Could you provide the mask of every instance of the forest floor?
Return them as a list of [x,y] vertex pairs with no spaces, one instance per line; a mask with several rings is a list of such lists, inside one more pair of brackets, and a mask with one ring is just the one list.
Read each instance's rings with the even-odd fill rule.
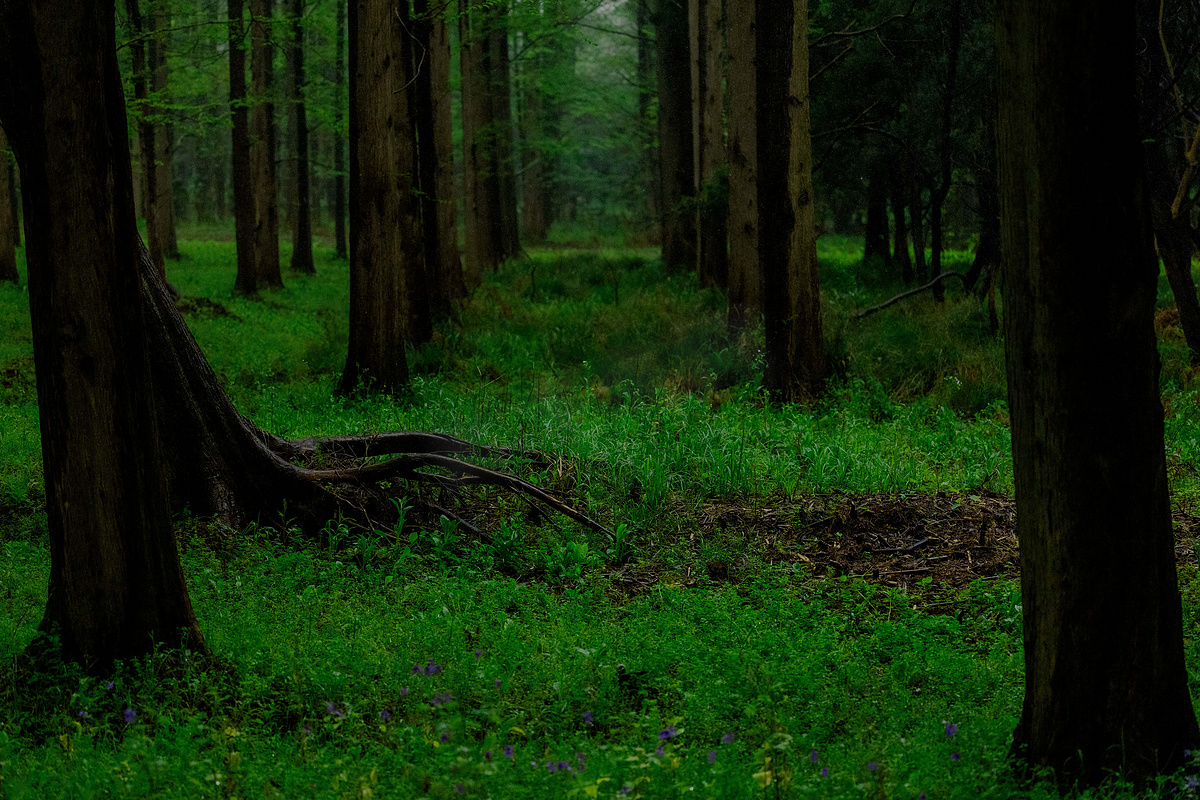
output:
[[[237,406],[266,430],[289,437],[423,429],[542,453],[544,462],[489,462],[551,491],[617,532],[610,540],[493,487],[455,496],[415,486],[483,532],[478,536],[444,518],[369,532],[332,519],[315,540],[290,527],[234,530],[184,514],[177,520],[184,570],[211,656],[165,651],[96,676],[66,664],[52,673],[31,673],[20,656],[41,618],[48,567],[39,437],[26,295],[21,287],[0,286],[0,797],[680,797],[1058,797],[1052,783],[1016,781],[1007,747],[1022,699],[1021,610],[1002,352],[980,301],[950,291],[944,307],[920,296],[857,322],[852,313],[900,289],[882,264],[864,264],[851,242],[830,237],[820,247],[828,345],[838,371],[828,396],[803,408],[773,406],[760,392],[761,331],[725,332],[723,296],[663,272],[653,250],[547,247],[494,273],[430,344],[411,352],[413,391],[399,400],[334,398],[332,391],[346,351],[347,268],[320,246],[315,277],[287,276],[285,289],[254,300],[233,297],[233,245],[218,238],[182,240],[184,259],[167,267],[189,324]],[[1164,282],[1160,323],[1167,442],[1192,694],[1200,698],[1200,581],[1193,539],[1200,523],[1200,389],[1171,316]],[[1188,773],[1164,777],[1151,796],[1189,796]],[[1118,777],[1092,797],[1130,796]],[[948,269],[971,257],[949,253]]]

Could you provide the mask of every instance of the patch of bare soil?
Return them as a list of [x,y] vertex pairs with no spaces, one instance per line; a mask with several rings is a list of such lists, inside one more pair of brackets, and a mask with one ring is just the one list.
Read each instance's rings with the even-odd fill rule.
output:
[[[934,583],[962,587],[976,580],[1019,575],[1014,499],[991,492],[979,491],[970,493],[876,494],[848,494],[794,498],[778,497],[760,498],[754,505],[720,500],[703,505],[697,521],[701,532],[707,534],[723,528],[743,531],[750,551],[769,563],[804,562],[818,575],[848,575],[891,586],[904,586],[931,577]],[[1178,563],[1196,564],[1194,534],[1200,531],[1200,518],[1177,508],[1173,513]],[[709,579],[719,581],[738,580],[741,565],[720,558],[705,564]]]

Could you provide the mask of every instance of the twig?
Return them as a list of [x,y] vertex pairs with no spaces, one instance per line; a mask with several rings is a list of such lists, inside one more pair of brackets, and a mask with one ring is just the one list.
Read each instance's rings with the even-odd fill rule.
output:
[[906,298],[930,289],[946,278],[953,277],[958,278],[966,287],[966,277],[963,273],[955,272],[943,272],[926,284],[895,296],[880,304],[857,312],[853,315],[853,319],[859,320],[869,315],[882,310]]

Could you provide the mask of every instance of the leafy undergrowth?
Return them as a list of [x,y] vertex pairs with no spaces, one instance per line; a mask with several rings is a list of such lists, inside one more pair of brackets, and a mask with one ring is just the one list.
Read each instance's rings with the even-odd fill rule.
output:
[[[185,516],[178,521],[186,575],[212,657],[167,651],[98,676],[67,667],[31,673],[20,656],[40,620],[48,571],[37,421],[23,289],[0,287],[0,576],[0,797],[680,797],[1051,797],[1051,783],[1016,784],[1006,756],[1021,698],[1021,613],[1011,522],[1011,469],[1000,354],[976,301],[950,292],[944,310],[923,299],[853,324],[850,313],[893,292],[886,279],[857,273],[842,241],[823,243],[830,342],[844,375],[821,403],[801,408],[772,407],[759,390],[761,331],[726,334],[721,296],[664,272],[648,250],[540,251],[489,276],[455,324],[442,324],[433,343],[412,354],[412,393],[399,400],[335,400],[331,390],[344,357],[347,267],[318,246],[316,277],[287,276],[287,288],[256,301],[233,297],[232,243],[184,240],[184,261],[169,266],[185,315],[238,406],[262,426],[287,437],[416,428],[551,454],[550,465],[502,465],[562,495],[618,532],[613,543],[494,490],[436,499],[484,531],[479,537],[445,519],[368,533],[332,520],[317,542],[289,530],[231,530]],[[1200,692],[1200,588],[1191,547],[1197,420],[1189,373],[1174,368],[1167,342],[1173,406],[1167,422],[1193,692]],[[1162,780],[1160,794],[1190,790],[1183,775]],[[1090,797],[1127,796],[1119,781]]]

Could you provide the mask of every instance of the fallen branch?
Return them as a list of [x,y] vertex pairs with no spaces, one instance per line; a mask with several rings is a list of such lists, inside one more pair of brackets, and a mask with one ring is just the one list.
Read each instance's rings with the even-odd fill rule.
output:
[[967,279],[965,274],[957,272],[943,272],[926,284],[895,296],[880,304],[854,313],[853,318],[857,320],[884,309],[902,300],[930,289],[947,278],[954,277],[959,279],[966,288]]

